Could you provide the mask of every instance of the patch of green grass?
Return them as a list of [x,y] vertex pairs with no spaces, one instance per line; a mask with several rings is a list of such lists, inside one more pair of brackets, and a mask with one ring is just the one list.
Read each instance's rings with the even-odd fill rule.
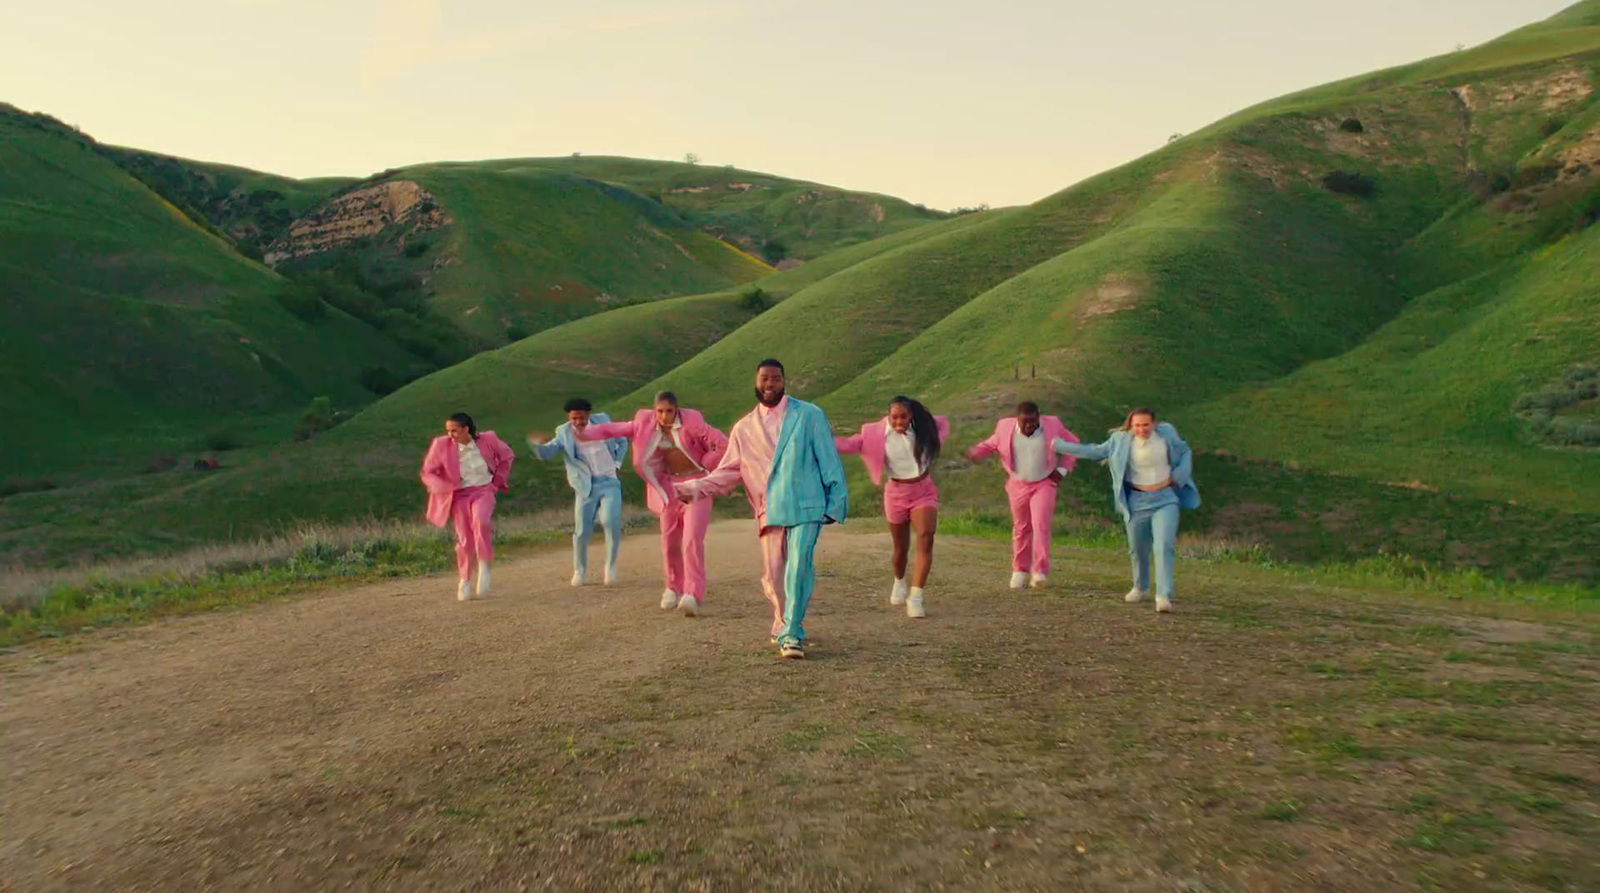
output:
[[1256,817],[1267,821],[1284,822],[1295,822],[1300,816],[1303,806],[1298,800],[1284,800],[1269,804],[1257,810]]
[[1283,735],[1285,744],[1321,763],[1335,764],[1353,760],[1377,760],[1385,757],[1381,749],[1364,744],[1349,733],[1335,731],[1325,727],[1302,726],[1287,729]]
[[818,743],[828,735],[828,727],[821,724],[814,724],[784,731],[780,737],[781,746],[786,750],[798,752],[810,752],[816,750]]
[[662,862],[664,858],[664,851],[656,850],[637,850],[629,853],[626,859],[627,863],[638,865],[649,865],[658,864]]
[[907,755],[904,735],[863,728],[857,730],[852,739],[852,743],[845,748],[843,753],[848,756],[883,758],[903,758]]

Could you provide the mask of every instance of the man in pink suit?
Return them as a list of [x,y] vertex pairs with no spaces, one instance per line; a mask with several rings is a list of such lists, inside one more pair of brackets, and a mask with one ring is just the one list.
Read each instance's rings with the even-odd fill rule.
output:
[[639,409],[632,421],[591,424],[578,433],[579,441],[599,441],[614,438],[632,439],[634,468],[646,485],[647,506],[660,517],[665,587],[660,605],[664,610],[681,609],[686,616],[694,616],[704,602],[706,587],[704,544],[713,506],[710,498],[700,498],[684,505],[673,490],[677,484],[701,479],[720,462],[729,440],[720,430],[708,424],[698,410],[680,408],[677,396],[669,390],[656,394],[653,407]]
[[993,453],[999,453],[1004,468],[1009,477],[1006,487],[1013,519],[1013,572],[1009,581],[1012,589],[1044,587],[1049,572],[1052,520],[1056,504],[1058,483],[1063,475],[1072,472],[1076,460],[1069,456],[1058,457],[1052,446],[1057,437],[1074,444],[1080,441],[1056,416],[1041,416],[1038,406],[1029,400],[1018,404],[1016,416],[999,420],[992,435],[966,452],[967,459],[975,464]]
[[513,450],[491,431],[478,432],[470,415],[456,412],[445,423],[445,435],[433,439],[421,468],[421,478],[428,492],[426,518],[440,528],[453,521],[456,535],[456,553],[459,579],[457,593],[459,601],[471,600],[470,577],[473,564],[478,568],[477,594],[480,598],[489,592],[493,548],[490,522],[495,506],[495,493],[507,491],[510,470],[514,459]]

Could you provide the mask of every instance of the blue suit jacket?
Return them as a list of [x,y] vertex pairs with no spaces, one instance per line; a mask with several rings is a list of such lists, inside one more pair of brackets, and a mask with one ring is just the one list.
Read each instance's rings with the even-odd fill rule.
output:
[[834,443],[831,428],[821,408],[790,396],[769,476],[766,503],[766,524],[791,527],[809,523],[843,522],[847,517],[848,491],[843,465]]
[[[1124,431],[1116,431],[1102,444],[1073,444],[1059,438],[1053,444],[1054,451],[1087,460],[1105,462],[1111,473],[1115,504],[1118,511],[1125,520],[1129,517],[1124,485],[1131,452],[1133,433]],[[1195,509],[1201,504],[1200,496],[1192,478],[1193,453],[1170,423],[1161,422],[1156,424],[1156,431],[1168,444],[1168,458],[1172,468],[1171,478],[1177,491],[1180,507],[1184,509]]]
[[[578,450],[579,442],[569,421],[557,427],[551,440],[541,445],[530,445],[536,457],[545,462],[559,454],[563,457],[569,484],[580,498],[587,499],[592,491],[592,474],[587,464],[582,458]],[[603,441],[619,468],[623,465],[628,446],[627,438],[614,438]],[[590,415],[591,424],[604,424],[611,420],[606,413],[595,412]]]

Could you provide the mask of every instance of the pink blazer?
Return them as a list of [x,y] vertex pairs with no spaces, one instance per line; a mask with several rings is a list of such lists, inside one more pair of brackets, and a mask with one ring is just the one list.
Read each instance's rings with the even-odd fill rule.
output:
[[[631,438],[633,468],[646,484],[647,507],[658,514],[667,503],[676,498],[668,491],[664,482],[658,480],[648,462],[648,446],[657,426],[654,408],[639,409],[631,421],[588,425],[578,436],[581,441],[595,441],[621,437]],[[723,432],[706,422],[701,412],[680,407],[681,436],[683,451],[702,468],[709,470],[716,468],[727,448],[728,440]]]
[[[461,484],[458,450],[453,440],[446,434],[433,439],[421,467],[421,479],[428,491],[426,518],[436,526],[443,527],[449,523],[454,492]],[[489,430],[478,433],[477,445],[491,473],[492,485],[498,493],[508,490],[509,475],[514,456],[513,450]]]
[[[839,453],[855,453],[860,455],[874,484],[881,486],[886,460],[886,426],[889,418],[885,416],[879,420],[863,426],[859,433],[846,437],[835,437],[834,442]],[[934,416],[941,445],[949,439],[949,424],[946,416]]]
[[[1018,424],[1016,417],[1007,417],[999,420],[992,435],[972,448],[967,454],[975,460],[999,452],[1003,466],[1008,475],[1015,476],[1012,437],[1017,432]],[[1079,439],[1056,416],[1041,416],[1040,425],[1047,445],[1053,443],[1055,438],[1059,437],[1071,443],[1079,443]],[[1074,457],[1064,455],[1059,457],[1057,468],[1064,473],[1071,473],[1077,461]]]

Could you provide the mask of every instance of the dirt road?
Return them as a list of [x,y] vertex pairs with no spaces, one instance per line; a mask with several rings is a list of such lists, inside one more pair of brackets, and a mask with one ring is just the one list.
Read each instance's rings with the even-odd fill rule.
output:
[[[1395,890],[1434,876],[1505,889],[1566,889],[1511,881],[1510,865],[1534,865],[1556,880],[1594,870],[1600,765],[1599,654],[1592,630],[1466,621],[1337,600],[1194,564],[1181,576],[1180,613],[1166,618],[1121,602],[1126,572],[1116,555],[1065,552],[1049,593],[1007,591],[1005,544],[942,540],[925,621],[910,621],[887,605],[886,538],[830,532],[822,541],[808,660],[782,663],[769,643],[749,523],[716,524],[708,545],[711,587],[705,616],[691,620],[659,610],[658,545],[649,535],[628,538],[619,586],[568,588],[569,556],[561,548],[497,565],[492,598],[460,605],[447,578],[403,580],[24,649],[0,659],[5,788],[0,801],[5,890],[605,889],[715,890],[842,889]],[[1474,782],[1555,804],[1544,814],[1483,806],[1518,819],[1472,831],[1477,844],[1408,845],[1430,813],[1419,797],[1483,799]],[[1429,730],[1445,714],[1472,718],[1477,736]],[[1452,701],[1448,680],[1489,693],[1479,702]],[[1411,690],[1373,694],[1374,674],[1402,680]],[[1539,654],[1537,665],[1499,656]]]

